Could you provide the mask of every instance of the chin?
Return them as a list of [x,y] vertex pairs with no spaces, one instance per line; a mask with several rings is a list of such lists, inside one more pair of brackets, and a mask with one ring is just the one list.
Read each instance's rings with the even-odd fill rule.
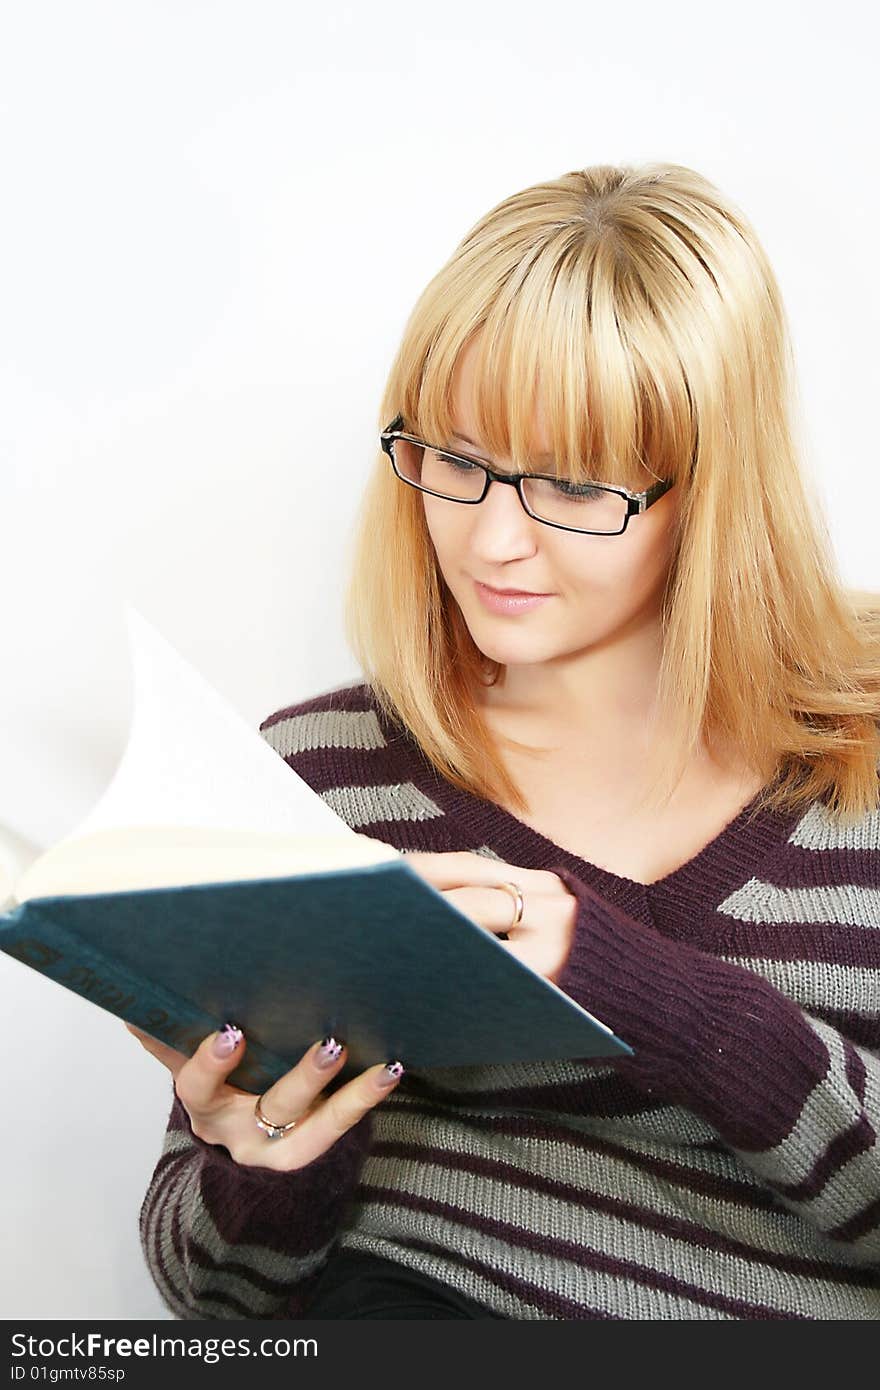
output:
[[504,665],[529,665],[550,661],[560,653],[547,641],[541,642],[535,639],[534,635],[529,639],[499,641],[490,639],[480,631],[478,625],[468,624],[468,629],[475,645],[486,660]]

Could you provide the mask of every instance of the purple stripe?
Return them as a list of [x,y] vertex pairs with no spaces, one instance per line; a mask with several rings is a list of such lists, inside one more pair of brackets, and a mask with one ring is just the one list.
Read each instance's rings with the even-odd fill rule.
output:
[[[373,1145],[373,1155],[429,1163],[445,1171],[458,1171],[501,1181],[514,1189],[538,1192],[561,1199],[583,1210],[597,1212],[634,1223],[668,1237],[685,1241],[697,1248],[709,1249],[807,1278],[814,1278],[845,1286],[880,1287],[880,1270],[870,1273],[820,1260],[762,1250],[683,1218],[662,1215],[646,1207],[595,1192],[584,1191],[543,1175],[524,1174],[508,1163],[414,1144],[382,1142]],[[546,1253],[562,1253],[579,1247],[565,1239],[547,1236],[541,1244]],[[491,1230],[496,1223],[486,1223],[484,1218],[463,1214],[460,1219],[476,1229]],[[433,1199],[421,1197],[414,1200],[433,1210]],[[512,1237],[516,1242],[516,1228],[504,1225],[503,1229],[514,1233]]]
[[191,1124],[188,1113],[174,1090],[172,1103],[165,1131],[184,1131],[192,1134]]
[[[171,1226],[173,1246],[181,1268],[185,1270],[195,1267],[204,1275],[210,1273],[215,1275],[220,1283],[213,1286],[204,1286],[196,1296],[191,1287],[185,1290],[188,1297],[184,1302],[194,1309],[204,1300],[211,1298],[241,1317],[254,1317],[253,1305],[241,1300],[221,1286],[224,1275],[241,1274],[256,1288],[283,1297],[289,1295],[290,1287],[286,1282],[273,1280],[241,1265],[236,1261],[226,1259],[219,1265],[203,1245],[195,1239],[190,1229],[185,1236],[181,1229],[181,1215],[182,1203],[178,1198],[174,1205]],[[157,1257],[162,1268],[161,1255],[158,1248],[158,1236],[159,1228],[157,1224],[156,1237]],[[173,1281],[169,1280],[166,1272],[166,1280],[175,1288]],[[177,1290],[180,1298],[183,1291]]]
[[826,1022],[846,1038],[873,1051],[880,1049],[880,1012],[872,1016],[856,1011],[837,1009],[816,1004],[810,1004],[810,1013]]
[[713,955],[740,956],[771,961],[792,961],[801,960],[880,969],[880,931],[836,923],[811,923],[798,920],[764,923],[744,922],[716,912],[700,923],[696,923],[688,938],[690,944]]
[[[547,1317],[562,1320],[626,1320],[626,1314],[614,1314],[581,1304],[533,1284],[506,1271],[495,1268],[460,1251],[455,1251],[455,1266],[468,1269],[487,1280],[491,1284],[543,1312]],[[412,1237],[397,1237],[394,1244],[401,1248],[448,1260],[451,1252],[448,1248],[433,1242]],[[484,1295],[470,1294],[484,1304],[487,1300]]]
[[339,1198],[348,1185],[349,1163],[343,1136],[340,1150],[335,1146],[311,1165],[288,1174],[287,1190],[252,1189],[248,1180],[207,1164],[201,1175],[201,1197],[211,1214],[221,1238],[231,1246],[242,1241],[295,1257],[303,1257],[313,1253],[333,1238],[339,1222]]
[[195,1149],[187,1155],[200,1164],[199,1181],[200,1197],[213,1219],[222,1239],[232,1245],[242,1240],[293,1256],[309,1255],[332,1239],[338,1225],[340,1203],[353,1185],[371,1134],[369,1113],[343,1134],[330,1149],[302,1169],[284,1172],[257,1165],[238,1164],[223,1146],[209,1144],[193,1134],[186,1110],[178,1103],[177,1117],[182,1117]]
[[[785,886],[794,888],[852,884],[861,888],[872,888],[876,886],[877,849],[869,846],[829,848],[818,850],[790,843],[786,846],[784,858]],[[875,927],[877,923],[865,922],[866,928]],[[780,869],[784,865],[780,859]]]
[[860,1105],[864,1105],[867,1071],[863,1060],[856,1048],[849,1041],[845,1039],[846,1073],[847,1079]]
[[[514,1106],[532,1110],[548,1109],[559,1112],[613,1118],[648,1115],[664,1107],[617,1072],[614,1063],[609,1063],[604,1077],[586,1077],[583,1081],[551,1083],[541,1085],[475,1089],[466,1091],[443,1086],[431,1079],[430,1075],[411,1072],[402,1084],[406,1089],[405,1094],[456,1106]],[[594,1059],[584,1059],[584,1067],[594,1065]]]
[[749,970],[718,961],[687,944],[670,941],[605,901],[562,867],[560,873],[580,904],[573,946],[557,985],[602,1020],[635,1048],[635,1056],[620,1063],[621,1071],[669,1101],[676,1101],[706,1120],[731,1146],[745,1150],[762,1150],[776,1145],[790,1134],[811,1091],[828,1070],[828,1051],[793,1000]]
[[[191,1175],[181,1170],[173,1171],[169,1164],[168,1170],[157,1185],[151,1202],[148,1217],[155,1216],[152,1250],[155,1263],[167,1286],[174,1290],[183,1307],[192,1307],[186,1300],[192,1289],[181,1289],[171,1276],[162,1255],[160,1234],[162,1213],[159,1206],[165,1209],[173,1203],[171,1226],[172,1243],[180,1268],[185,1270],[194,1266],[204,1273],[214,1273],[221,1279],[226,1275],[241,1273],[254,1287],[282,1298],[290,1293],[290,1283],[270,1278],[227,1258],[219,1265],[204,1246],[196,1240],[191,1231],[184,1235],[181,1228],[182,1204],[180,1188],[189,1181]],[[213,1297],[245,1316],[253,1316],[253,1309],[233,1295],[217,1287],[200,1291],[199,1298]],[[192,1151],[172,1156],[193,1160],[196,1156]],[[196,1201],[202,1201],[201,1193],[197,1190]]]
[[179,1268],[185,1270],[187,1266],[184,1258],[179,1230],[180,1204],[179,1191],[174,1191],[174,1179],[164,1184],[168,1192],[163,1198],[162,1208],[157,1208],[154,1213],[155,1218],[152,1237],[152,1257],[166,1287],[171,1289],[177,1303],[192,1316],[193,1310],[186,1297],[187,1290],[179,1285],[171,1275],[165,1264],[161,1246],[161,1210],[173,1202],[170,1225],[172,1245],[179,1263]]
[[[623,1277],[643,1286],[662,1290],[740,1318],[780,1320],[784,1319],[815,1320],[802,1314],[772,1310],[765,1306],[713,1293],[675,1277],[570,1241],[559,1239],[549,1240],[522,1229],[488,1218],[474,1218],[448,1203],[429,1201],[392,1188],[362,1185],[361,1190],[368,1199],[383,1201],[421,1213],[430,1212],[472,1230],[492,1235],[545,1256],[557,1256],[569,1259],[580,1267],[615,1277]],[[572,1304],[577,1317],[582,1305]],[[456,1258],[460,1258],[460,1251],[455,1251]],[[532,1285],[535,1295],[540,1291]]]
[[880,1223],[880,1196],[866,1206],[852,1218],[832,1229],[829,1233],[833,1239],[849,1242],[855,1241],[877,1228]]
[[782,1197],[798,1202],[810,1200],[818,1196],[831,1178],[854,1157],[871,1149],[876,1139],[876,1134],[866,1116],[862,1116],[845,1131],[834,1138],[816,1161],[807,1176],[797,1184],[778,1184],[777,1189]]
[[[192,1265],[198,1265],[198,1260],[189,1260],[190,1239],[184,1236],[181,1227],[183,1202],[180,1187],[171,1183],[165,1201],[171,1208],[170,1234],[179,1269],[186,1274]],[[160,1238],[161,1223],[157,1218],[154,1236],[154,1249],[159,1266],[165,1276],[166,1281],[174,1290],[181,1305],[186,1308],[191,1317],[200,1317],[195,1304],[191,1299],[195,1297],[192,1288],[186,1282],[182,1286],[176,1283],[165,1266],[161,1251]]]
[[168,1171],[175,1165],[186,1161],[191,1155],[189,1151],[179,1151],[175,1153],[169,1153],[162,1155],[156,1164],[144,1200],[144,1211],[148,1201],[151,1206],[156,1199],[159,1188],[162,1184]]
[[210,1298],[238,1311],[245,1317],[267,1317],[267,1313],[255,1314],[253,1301],[242,1300],[234,1295],[228,1287],[228,1281],[234,1276],[239,1275],[256,1290],[272,1295],[277,1307],[283,1306],[290,1298],[293,1288],[291,1282],[271,1280],[234,1261],[225,1260],[219,1266],[211,1259],[207,1251],[197,1242],[190,1239],[188,1243],[189,1263],[197,1265],[203,1275],[214,1275],[214,1282],[205,1282],[198,1295],[199,1303]]
[[[635,1152],[623,1145],[540,1119],[513,1116],[483,1117],[468,1115],[464,1118],[452,1117],[470,1129],[483,1132],[495,1137],[508,1136],[562,1143],[584,1152],[603,1155],[626,1162],[637,1170],[675,1182],[677,1186],[737,1204],[751,1210],[772,1210],[778,1208],[778,1202],[772,1193],[764,1187],[687,1167],[681,1164]],[[449,1116],[427,1105],[407,1104],[406,1111],[423,1115],[427,1118],[449,1120]],[[722,1145],[713,1145],[713,1151],[729,1155],[730,1151]]]
[[[351,786],[366,787],[372,782],[382,782],[386,779],[381,774],[381,763],[377,760],[376,775],[372,778],[352,778],[343,765],[337,765],[331,756],[334,750],[321,747],[305,749],[286,754],[283,760],[319,794],[337,786]],[[367,750],[357,750],[359,757],[367,758]],[[380,748],[377,752],[379,761],[383,758],[384,750]],[[351,757],[351,750],[341,750],[346,755]]]
[[157,1165],[142,1207],[142,1218],[145,1224],[150,1220],[157,1205],[166,1201],[168,1191],[174,1184],[176,1177],[184,1172],[191,1154],[186,1152],[164,1156]]

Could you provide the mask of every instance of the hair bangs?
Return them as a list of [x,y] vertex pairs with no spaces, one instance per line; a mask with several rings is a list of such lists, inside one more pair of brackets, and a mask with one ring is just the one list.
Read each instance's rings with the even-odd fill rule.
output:
[[[590,480],[640,491],[661,477],[683,478],[691,469],[697,441],[691,394],[682,364],[631,267],[622,269],[606,241],[586,245],[568,229],[534,256],[523,257],[490,301],[451,308],[437,329],[406,414],[407,427],[426,441],[464,453],[474,452],[452,438],[458,429],[453,386],[462,354],[473,343],[475,351],[470,409],[482,451],[519,472],[550,473],[574,484]],[[543,438],[537,428],[539,408],[544,427]]]

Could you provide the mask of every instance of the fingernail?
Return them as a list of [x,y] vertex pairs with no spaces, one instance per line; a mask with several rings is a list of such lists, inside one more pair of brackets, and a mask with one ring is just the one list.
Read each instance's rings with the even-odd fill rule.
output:
[[323,1041],[315,1057],[316,1065],[320,1068],[327,1068],[331,1066],[337,1061],[343,1050],[344,1044],[333,1037],[328,1035]]
[[212,1050],[215,1056],[226,1059],[234,1050],[243,1037],[243,1031],[233,1023],[227,1022],[212,1043]]
[[400,1061],[394,1061],[385,1064],[383,1071],[377,1076],[377,1084],[381,1087],[386,1087],[392,1084],[396,1081],[404,1074],[405,1069]]

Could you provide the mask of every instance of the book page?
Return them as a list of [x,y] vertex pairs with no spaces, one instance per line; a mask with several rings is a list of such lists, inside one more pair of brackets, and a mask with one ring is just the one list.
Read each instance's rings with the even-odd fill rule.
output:
[[[23,903],[32,898],[130,891],[205,883],[233,882],[340,870],[400,858],[398,850],[370,837],[353,835],[347,840],[335,835],[273,835],[263,832],[138,827],[102,830],[57,844],[21,874],[16,887],[16,902]],[[0,910],[3,889],[0,877]]]
[[103,830],[138,826],[191,827],[316,836],[333,836],[350,843],[362,839],[327,804],[130,603],[125,604],[134,682],[133,714],[127,745],[111,782],[93,809],[58,845]]

